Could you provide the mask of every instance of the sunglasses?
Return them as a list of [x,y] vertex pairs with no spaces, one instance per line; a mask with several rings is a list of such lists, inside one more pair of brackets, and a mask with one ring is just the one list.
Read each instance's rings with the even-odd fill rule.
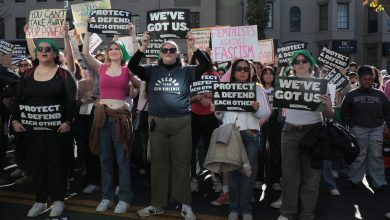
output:
[[174,54],[172,53],[176,53],[177,49],[175,48],[163,48],[162,47],[161,52],[165,54],[168,53],[169,50],[169,53]]
[[294,65],[297,65],[303,63],[301,64],[305,64],[309,63],[309,60],[305,59],[304,59],[300,60],[295,60],[291,63]]
[[38,49],[38,52],[44,53],[47,52],[51,52],[52,50],[52,48],[50,47],[38,47],[37,51]]
[[235,72],[242,72],[249,73],[250,71],[250,67],[236,67],[232,70]]
[[29,64],[27,63],[22,63],[17,66],[21,67],[29,67]]

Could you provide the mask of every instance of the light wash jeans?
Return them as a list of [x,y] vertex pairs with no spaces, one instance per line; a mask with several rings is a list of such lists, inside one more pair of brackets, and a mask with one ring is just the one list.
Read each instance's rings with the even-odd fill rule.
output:
[[[252,214],[252,207],[251,202],[253,195],[253,185],[252,176],[249,177],[242,173],[238,170],[229,172],[228,176],[228,180],[230,201],[229,207],[231,212],[235,212],[245,214]],[[249,130],[243,130],[245,131],[240,131],[241,137],[248,156],[249,161],[252,168],[260,150],[260,135],[258,131],[254,133]]]
[[372,183],[375,188],[378,188],[382,186],[387,185],[385,178],[385,173],[383,155],[383,132],[384,128],[382,126],[375,128],[365,128],[355,126],[349,129],[351,133],[356,136],[360,149],[360,154],[350,166],[348,170],[348,175],[351,181],[356,184],[361,182],[364,176],[365,172],[371,177]]
[[113,168],[113,163],[116,162],[118,166],[119,176],[119,188],[118,197],[119,201],[123,201],[129,203],[131,202],[133,195],[131,189],[130,159],[130,154],[125,151],[122,143],[117,140],[116,129],[116,123],[115,118],[111,117],[107,117],[104,127],[100,131],[100,155],[99,153],[101,168],[101,183],[102,195],[103,199],[107,199],[113,201],[115,194],[115,182],[113,176],[114,169]]

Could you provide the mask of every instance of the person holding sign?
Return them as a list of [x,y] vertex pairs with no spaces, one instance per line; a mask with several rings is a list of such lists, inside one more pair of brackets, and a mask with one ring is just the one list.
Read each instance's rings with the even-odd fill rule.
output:
[[[205,55],[195,45],[195,39],[190,31],[187,35],[187,46],[193,50],[194,54],[200,65],[194,65],[184,66],[180,59],[178,48],[177,44],[173,41],[167,41],[163,43],[160,49],[160,57],[158,64],[146,65],[139,65],[140,62],[150,42],[150,36],[146,31],[142,38],[142,45],[133,56],[128,65],[129,69],[142,80],[147,82],[147,88],[149,96],[150,145],[151,157],[151,182],[152,196],[151,205],[137,212],[139,216],[144,216],[156,215],[164,213],[163,207],[168,205],[169,197],[171,194],[174,199],[183,204],[181,215],[187,220],[192,220],[196,219],[191,207],[190,172],[190,163],[192,150],[191,125],[191,111],[189,98],[190,92],[190,84],[195,81],[199,80],[204,72],[208,70],[211,64]],[[136,50],[138,46],[136,39],[135,32],[132,36],[134,45]]]
[[85,34],[82,52],[85,61],[90,67],[99,74],[99,80],[100,98],[99,102],[95,104],[94,119],[92,127],[90,142],[90,146],[92,153],[99,155],[101,168],[101,178],[102,200],[96,208],[96,212],[105,212],[113,201],[115,194],[115,189],[113,173],[113,163],[117,162],[119,173],[119,190],[118,197],[119,201],[114,210],[115,213],[125,213],[129,208],[133,195],[131,188],[130,157],[133,135],[131,117],[131,110],[125,103],[125,99],[129,91],[129,82],[138,85],[133,76],[125,64],[130,58],[124,45],[119,41],[113,41],[108,44],[105,51],[106,63],[102,63],[91,55],[89,47],[89,43],[91,32]]
[[[243,112],[221,111],[216,111],[215,113],[216,117],[222,120],[223,124],[236,124],[240,131],[241,136],[252,170],[256,160],[260,151],[260,130],[259,119],[269,117],[271,112],[265,95],[260,86],[256,86],[256,101],[253,101],[252,107],[253,105],[254,112]],[[252,176],[248,176],[237,170],[228,173],[228,179],[230,202],[229,206],[230,212],[228,218],[230,220],[238,220],[239,214],[242,214],[243,220],[252,220],[252,207],[251,202],[253,195],[253,183]],[[251,81],[250,72],[251,72],[250,63],[243,59],[237,59],[232,65],[232,70],[230,82],[246,83]],[[212,110],[215,110],[215,104],[212,105]]]
[[64,200],[66,189],[67,166],[68,164],[67,157],[65,157],[73,146],[73,137],[70,131],[75,109],[76,84],[69,72],[59,66],[59,50],[55,43],[50,40],[44,39],[39,41],[34,51],[38,65],[25,71],[19,82],[15,99],[15,107],[12,119],[12,125],[15,132],[23,133],[23,141],[26,145],[26,149],[29,149],[28,155],[31,156],[32,171],[35,187],[36,201],[27,214],[28,217],[34,217],[38,215],[47,208],[47,197],[50,195],[52,201],[54,201],[52,209],[50,213],[50,217],[60,216],[64,209]]
[[[313,169],[310,164],[312,159],[301,152],[298,146],[301,139],[305,134],[322,121],[322,117],[321,112],[291,109],[287,109],[285,123],[282,132],[281,140],[282,170],[282,176],[281,180],[282,190],[282,205],[280,209],[281,214],[277,220],[300,219],[314,219],[314,215],[319,188],[319,184],[321,177],[321,170]],[[306,49],[294,51],[290,60],[289,64],[293,67],[293,71],[296,77],[307,78],[312,78],[312,68],[317,62]],[[325,94],[320,96],[321,101],[325,106],[323,115],[329,119],[333,119],[334,113],[331,101],[330,96]]]

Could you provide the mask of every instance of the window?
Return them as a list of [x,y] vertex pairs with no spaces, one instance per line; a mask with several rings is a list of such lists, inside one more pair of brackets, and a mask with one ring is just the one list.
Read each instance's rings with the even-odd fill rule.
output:
[[15,18],[16,28],[16,38],[19,39],[23,39],[25,38],[24,27],[26,23],[26,18],[24,17],[18,17],[20,18]]
[[339,3],[337,6],[337,28],[340,29],[348,29],[349,27],[349,4],[347,3]]
[[367,22],[368,26],[368,33],[374,33],[378,32],[378,13],[376,13],[374,9],[368,9],[368,24]]
[[300,32],[300,31],[301,13],[299,8],[295,6],[290,9],[289,18],[289,31],[292,32]]
[[319,31],[323,31],[328,30],[328,4],[323,5],[319,6]]
[[136,28],[136,33],[141,33],[140,28],[140,20],[139,15],[132,15],[132,21]]
[[15,0],[16,3],[24,3],[26,1],[24,0]]
[[198,12],[190,12],[190,28],[199,28],[200,26],[200,13]]
[[0,39],[5,39],[5,23],[4,18],[0,18]]
[[266,5],[266,10],[268,14],[268,20],[266,28],[271,29],[273,28],[273,3],[271,2],[267,2]]

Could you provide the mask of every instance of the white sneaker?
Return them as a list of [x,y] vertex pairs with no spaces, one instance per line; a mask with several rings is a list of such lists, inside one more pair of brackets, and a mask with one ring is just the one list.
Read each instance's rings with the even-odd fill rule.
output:
[[103,212],[107,211],[111,203],[111,201],[107,199],[103,199],[99,204],[96,209],[97,212]]
[[96,185],[90,184],[83,189],[83,193],[87,193],[88,194],[92,193],[96,191],[99,191],[100,189],[100,187]]
[[272,186],[273,190],[276,191],[281,191],[281,185],[278,183],[273,183]]
[[282,206],[282,196],[280,196],[278,200],[270,204],[271,207],[278,209]]
[[10,176],[15,178],[19,177],[24,176],[25,172],[24,174],[24,171],[18,168],[16,169],[12,172],[11,172]]
[[228,216],[228,220],[238,220],[238,213],[236,212],[230,212]]
[[185,220],[196,220],[196,216],[194,214],[192,210],[192,208],[187,206],[188,207],[182,208],[181,214],[182,216]]
[[281,215],[280,215],[277,220],[288,220],[288,218]]
[[32,205],[34,206],[28,211],[27,217],[35,217],[42,213],[43,211],[47,209],[47,204],[45,203],[40,203],[36,202]]
[[259,181],[256,181],[254,185],[254,189],[262,189],[263,182]]
[[192,178],[191,183],[190,187],[191,185],[191,192],[199,192],[199,187],[198,180],[196,178]]
[[160,215],[164,213],[164,210],[160,208],[151,206],[149,206],[145,208],[138,211],[137,214],[141,217],[146,217],[154,215]]
[[336,188],[332,190],[330,190],[330,194],[333,196],[340,196],[340,193],[338,189]]
[[65,206],[63,201],[54,201],[50,214],[50,217],[54,217],[61,216],[64,210]]
[[115,208],[114,213],[120,213],[118,214],[126,213],[130,206],[129,203],[123,201],[119,201]]

